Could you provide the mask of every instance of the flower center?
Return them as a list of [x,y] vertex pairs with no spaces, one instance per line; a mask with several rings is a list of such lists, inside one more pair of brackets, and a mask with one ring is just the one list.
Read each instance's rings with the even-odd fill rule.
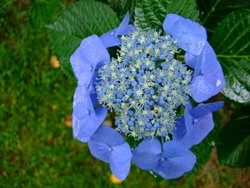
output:
[[138,30],[127,36],[122,36],[121,48],[116,59],[113,59],[99,70],[100,81],[97,84],[97,92],[99,102],[111,110],[116,112],[117,116],[116,121],[117,129],[125,134],[130,135],[138,139],[150,137],[161,136],[166,137],[173,132],[175,125],[175,121],[177,117],[177,107],[187,104],[188,96],[190,92],[191,71],[187,70],[187,67],[180,61],[174,58],[174,54],[178,53],[178,49],[175,44],[171,39],[169,35],[161,36],[159,32],[152,30],[146,31]]

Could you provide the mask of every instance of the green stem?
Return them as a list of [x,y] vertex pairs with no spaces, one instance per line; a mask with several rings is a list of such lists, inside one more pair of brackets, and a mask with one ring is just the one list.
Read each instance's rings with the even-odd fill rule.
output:
[[184,55],[177,55],[177,59],[184,59]]

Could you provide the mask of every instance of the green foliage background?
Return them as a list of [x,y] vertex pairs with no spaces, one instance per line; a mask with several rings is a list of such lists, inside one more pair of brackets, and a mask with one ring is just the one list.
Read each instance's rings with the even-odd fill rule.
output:
[[[232,169],[222,165],[227,165],[231,167],[244,167],[249,166],[249,126],[246,126],[249,121],[249,103],[250,97],[249,26],[249,3],[245,0],[215,0],[207,1],[203,0],[191,1],[171,0],[167,1],[161,0],[127,0],[123,1],[113,0],[104,0],[100,2],[89,0],[83,0],[75,4],[73,0],[1,0],[0,5],[0,63],[0,187],[115,187],[235,187],[249,187],[249,168],[239,169]],[[92,34],[101,34],[116,27],[129,9],[136,25],[146,28],[154,27],[160,29],[166,13],[174,12],[198,21],[206,27],[209,35],[209,41],[214,48],[223,67],[227,81],[227,86],[223,91],[223,95],[216,96],[212,100],[226,100],[225,107],[219,112],[215,114],[216,128],[201,144],[192,148],[199,158],[194,171],[177,180],[163,181],[132,165],[132,169],[126,181],[121,184],[115,184],[110,181],[110,174],[109,165],[97,160],[91,156],[86,145],[73,139],[71,128],[65,125],[72,112],[72,98],[76,85],[68,58],[80,43],[82,38]],[[59,69],[54,68],[50,63],[51,55],[56,55],[59,59],[65,74]]]

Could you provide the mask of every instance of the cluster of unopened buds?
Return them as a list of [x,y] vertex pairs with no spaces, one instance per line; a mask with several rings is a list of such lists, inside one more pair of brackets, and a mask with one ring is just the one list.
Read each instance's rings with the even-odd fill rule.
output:
[[[214,127],[212,112],[218,111],[223,106],[223,102],[201,103],[215,95],[225,86],[224,75],[215,53],[207,40],[206,30],[200,24],[175,14],[168,14],[163,24],[164,32],[153,30],[144,30],[129,24],[129,14],[127,14],[121,23],[119,27],[101,36],[93,35],[83,39],[80,45],[72,55],[70,61],[78,83],[74,96],[73,109],[73,133],[75,138],[82,142],[87,142],[91,153],[95,157],[110,164],[111,171],[120,180],[126,179],[130,169],[131,161],[141,169],[153,171],[166,179],[178,178],[193,168],[197,157],[189,150],[192,146],[200,143]],[[116,114],[115,129],[106,125],[101,125],[107,116],[108,110]],[[116,46],[120,47],[115,58],[110,58],[107,48]],[[131,148],[125,138],[132,137],[134,141],[139,143],[135,148]],[[183,58],[179,59],[181,51],[185,51]],[[192,103],[197,105],[193,108]]]

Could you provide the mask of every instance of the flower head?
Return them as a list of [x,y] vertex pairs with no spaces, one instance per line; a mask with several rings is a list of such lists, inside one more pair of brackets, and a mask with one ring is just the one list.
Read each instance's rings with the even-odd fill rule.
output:
[[[175,14],[169,14],[162,25],[166,34],[153,30],[144,31],[129,24],[129,14],[127,14],[119,27],[99,37],[95,35],[85,38],[78,49],[73,53],[70,59],[72,67],[78,81],[78,86],[75,92],[73,106],[73,133],[75,138],[83,142],[88,142],[89,148],[92,155],[101,160],[109,163],[112,173],[121,180],[125,179],[129,172],[131,159],[141,169],[153,171],[166,179],[176,178],[191,170],[196,162],[196,157],[189,149],[203,140],[214,127],[212,113],[218,110],[223,106],[223,102],[200,104],[193,108],[190,101],[202,102],[217,94],[225,85],[223,73],[220,65],[212,48],[207,41],[207,36],[204,28],[197,23]],[[101,125],[105,118],[108,110],[116,112],[116,130],[105,125]],[[118,132],[142,141],[139,145],[132,150],[122,135]],[[110,58],[107,48],[118,45],[120,46],[116,58]],[[181,49],[186,51],[184,62],[176,58]]]
[[191,75],[192,71],[187,70],[186,65],[174,58],[174,54],[178,53],[178,49],[172,40],[169,35],[161,36],[159,32],[152,30],[147,31],[137,30],[129,35],[121,38],[121,48],[117,58],[108,62],[98,71],[100,80],[97,85],[97,92],[99,102],[111,110],[115,111],[119,117],[116,119],[116,124],[121,132],[132,136],[138,139],[149,137],[161,136],[165,137],[173,132],[175,125],[175,120],[178,115],[176,111],[178,107],[187,104],[190,92]]

